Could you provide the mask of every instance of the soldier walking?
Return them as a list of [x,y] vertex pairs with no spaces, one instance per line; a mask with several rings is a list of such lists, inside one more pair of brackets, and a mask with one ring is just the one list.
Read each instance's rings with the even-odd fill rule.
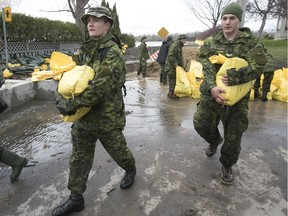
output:
[[225,90],[216,86],[216,75],[221,66],[220,64],[210,64],[209,56],[221,54],[229,58],[234,57],[245,59],[249,65],[237,70],[234,68],[227,70],[227,74],[222,77],[223,83],[227,86],[237,85],[251,81],[259,77],[267,66],[266,62],[268,61],[270,66],[274,64],[272,58],[259,40],[254,36],[249,28],[239,28],[243,12],[241,6],[237,3],[232,3],[225,7],[221,15],[221,29],[215,34],[204,41],[204,45],[200,48],[199,59],[203,66],[204,80],[200,86],[201,96],[194,118],[194,127],[198,134],[208,142],[209,146],[206,150],[206,155],[211,158],[216,152],[217,148],[223,141],[219,131],[218,126],[221,120],[224,126],[224,142],[221,149],[221,154],[220,161],[222,164],[222,182],[227,185],[232,184],[234,179],[232,167],[238,160],[241,148],[241,140],[243,133],[247,130],[248,124],[248,104],[250,92],[238,102],[232,106],[225,105],[226,99],[220,94],[225,92]]
[[82,211],[85,205],[83,195],[86,189],[86,185],[91,168],[92,168],[96,141],[99,139],[104,148],[119,166],[125,170],[125,174],[120,184],[120,189],[126,189],[132,186],[136,172],[135,160],[127,145],[123,132],[126,120],[122,89],[125,82],[126,68],[124,57],[119,46],[117,38],[109,31],[114,22],[110,10],[105,7],[99,6],[97,7],[91,7],[86,14],[81,17],[82,20],[87,27],[90,38],[82,44],[79,55],[73,57],[77,64],[82,65],[87,65],[93,68],[95,72],[94,79],[90,81],[88,87],[81,95],[69,100],[67,100],[57,93],[56,98],[56,106],[60,113],[64,115],[73,115],[80,107],[91,107],[91,110],[74,124],[71,131],[73,148],[70,160],[70,169],[68,185],[71,195],[65,203],[55,208],[52,212],[52,216],[68,215],[74,212]]
[[176,68],[177,66],[184,67],[184,63],[182,49],[185,43],[186,43],[187,37],[185,34],[180,34],[177,39],[177,40],[173,42],[169,48],[168,54],[165,63],[165,71],[163,77],[165,78],[168,74],[168,78],[169,90],[167,96],[172,99],[179,99],[179,97],[173,93],[176,85]]

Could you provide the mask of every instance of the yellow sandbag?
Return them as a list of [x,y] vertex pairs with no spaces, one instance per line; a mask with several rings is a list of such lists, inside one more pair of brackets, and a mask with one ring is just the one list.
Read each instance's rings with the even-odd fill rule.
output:
[[197,45],[201,46],[205,43],[203,42],[205,41],[196,39],[195,42]]
[[[58,87],[58,91],[64,98],[69,99],[79,95],[87,88],[89,80],[92,80],[94,76],[94,70],[90,67],[86,65],[82,65],[84,66],[77,66],[75,67],[71,70],[64,73],[59,82]],[[91,107],[83,107],[79,109],[78,109],[74,115],[70,116],[62,116],[62,120],[69,122],[74,122],[78,120],[84,116],[90,111]]]
[[45,80],[53,78],[53,71],[49,70],[51,71],[43,71],[33,72],[32,74],[31,81],[33,82],[42,81],[40,80]]
[[274,70],[273,80],[272,78],[271,84],[272,86],[272,84],[278,88],[280,88],[282,80],[283,74],[283,70],[279,69],[275,71]]
[[60,52],[53,52],[51,56],[50,63],[50,68],[54,73],[55,77],[56,76],[72,69],[76,66],[76,64],[72,59],[72,57]]
[[[282,70],[280,69],[274,72],[274,76],[272,81],[271,84],[270,90],[272,93],[272,98],[279,101],[284,102],[288,102],[288,72],[287,68],[283,68]],[[277,80],[274,80],[275,79]]]
[[209,58],[209,61],[213,64],[224,64],[228,58],[222,55],[223,54],[217,54],[219,55],[214,55]]
[[190,83],[187,77],[186,73],[182,67],[178,66],[176,68],[176,83],[175,87],[174,92],[177,96],[182,97],[191,96],[191,90]]
[[3,77],[6,78],[11,78],[13,75],[12,71],[11,73],[7,68],[3,71]]
[[190,64],[189,72],[187,73],[186,74],[188,79],[190,83],[191,89],[191,97],[194,98],[200,98],[201,95],[200,90],[200,86],[203,81],[203,76],[204,78],[203,71],[203,67],[201,63],[194,60],[192,60]]
[[84,66],[77,66],[72,69],[72,70],[65,72],[59,82],[58,88],[58,92],[64,97],[67,99],[69,99],[79,95],[87,88],[89,80],[92,80],[94,76],[94,70],[90,67],[86,65],[82,65]]
[[254,84],[255,80],[243,84],[232,86],[226,86],[222,81],[222,76],[227,74],[226,70],[231,68],[235,68],[238,69],[243,67],[248,66],[248,64],[246,60],[239,58],[235,57],[233,58],[228,58],[225,62],[221,67],[216,76],[216,85],[219,87],[223,88],[226,92],[227,93],[222,94],[227,100],[228,101],[224,104],[229,106],[233,105],[243,98],[252,88]]
[[255,100],[254,93],[255,93],[254,89],[251,89],[249,100],[255,101],[253,100]]
[[90,111],[91,107],[84,107],[77,109],[76,113],[74,115],[68,116],[69,115],[65,116],[61,115],[61,118],[66,122],[75,122],[84,116]]

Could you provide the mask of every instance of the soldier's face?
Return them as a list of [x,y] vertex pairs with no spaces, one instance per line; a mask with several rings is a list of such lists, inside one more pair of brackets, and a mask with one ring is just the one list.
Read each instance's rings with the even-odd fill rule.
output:
[[88,16],[87,21],[87,26],[88,32],[90,37],[95,38],[101,37],[102,35],[106,35],[109,29],[111,24],[108,22],[105,23],[105,21],[102,17],[98,18],[97,18],[93,16]]
[[237,16],[236,16],[232,14],[225,14],[221,19],[221,26],[224,33],[232,33],[238,30],[240,23],[240,21]]

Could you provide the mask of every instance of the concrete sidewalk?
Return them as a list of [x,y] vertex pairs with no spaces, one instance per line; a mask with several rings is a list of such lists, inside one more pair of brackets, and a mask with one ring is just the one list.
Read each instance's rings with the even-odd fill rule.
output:
[[[220,155],[219,150],[213,158],[207,158],[205,154],[206,142],[194,131],[192,119],[196,109],[197,99],[185,98],[175,101],[166,97],[168,87],[160,85],[157,78],[142,79],[130,74],[126,83],[127,93],[125,100],[127,115],[127,125],[124,132],[129,146],[137,160],[137,174],[135,183],[129,190],[121,190],[119,185],[124,173],[105,151],[98,141],[97,144],[94,163],[84,196],[86,204],[85,208],[82,212],[72,215],[91,216],[195,216],[253,216],[287,216],[287,103],[272,101],[264,103],[259,100],[250,102],[249,117],[250,125],[242,140],[242,149],[238,163],[234,166],[235,182],[232,186],[225,186],[220,182],[221,172]],[[71,151],[70,134],[71,123],[64,123],[60,118],[53,101],[34,100],[12,109],[0,115],[0,141],[2,145],[28,158],[39,162],[37,166],[23,169],[19,181],[12,184],[9,179],[11,168],[0,165],[0,194],[1,216],[42,216],[51,215],[51,211],[56,205],[61,204],[66,200],[69,194],[67,186],[69,168],[68,164]]]

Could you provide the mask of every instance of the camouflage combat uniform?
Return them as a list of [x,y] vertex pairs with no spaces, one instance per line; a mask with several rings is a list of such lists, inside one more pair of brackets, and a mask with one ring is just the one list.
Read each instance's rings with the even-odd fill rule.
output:
[[176,84],[176,67],[179,66],[184,67],[184,63],[183,58],[182,49],[184,45],[181,41],[181,40],[178,39],[170,45],[168,53],[165,64],[165,72],[164,76],[165,78],[167,74],[168,75],[169,83],[169,91],[175,92],[174,91]]
[[149,55],[147,46],[145,42],[141,42],[140,46],[139,47],[139,67],[137,73],[139,76],[142,72],[143,77],[147,76],[146,75],[147,69],[147,59],[149,59]]
[[[265,92],[270,92],[270,89],[271,83],[273,79],[274,74],[274,70],[270,71],[268,71],[264,73],[264,76],[262,86],[262,91]],[[259,90],[260,86],[260,84],[261,76],[257,78],[254,84],[254,90]]]
[[[243,98],[233,106],[220,105],[215,101],[210,92],[211,89],[216,86],[215,80],[216,78],[216,74],[221,66],[218,64],[211,64],[208,58],[213,55],[218,55],[219,53],[229,58],[234,57],[242,58],[248,61],[249,66],[240,69],[236,71],[235,69],[227,70],[228,80],[229,86],[241,84],[255,79],[261,75],[266,67],[273,64],[271,56],[268,55],[267,51],[257,38],[252,35],[250,29],[246,28],[242,28],[239,36],[233,41],[227,41],[225,38],[222,30],[218,31],[214,36],[205,40],[204,44],[200,49],[199,58],[203,66],[204,80],[200,88],[201,94],[201,98],[199,103],[193,120],[195,129],[199,134],[203,138],[211,145],[218,145],[222,138],[217,127],[221,119],[224,127],[224,143],[221,149],[221,153],[220,162],[226,167],[230,167],[237,162],[241,148],[241,139],[248,126],[248,101],[250,96],[250,92]],[[261,46],[261,48],[267,57],[268,61],[265,66],[259,66],[254,59],[248,58],[246,56],[249,50],[253,49],[256,45]]]
[[[83,107],[92,107],[89,113],[76,122],[72,127],[72,133],[73,149],[70,161],[70,170],[68,186],[69,190],[81,194],[85,191],[87,179],[93,163],[94,154],[96,141],[99,139],[104,148],[119,166],[125,170],[133,169],[135,166],[135,160],[131,152],[128,148],[123,132],[126,121],[125,112],[122,89],[125,82],[126,67],[123,55],[117,44],[113,41],[114,37],[110,32],[108,34],[97,39],[90,39],[83,43],[79,55],[72,57],[78,65],[88,65],[94,69],[95,73],[95,77],[90,82],[86,90],[79,96],[71,99],[70,104],[76,109]],[[99,55],[103,49],[108,49],[105,58],[101,64]]]

